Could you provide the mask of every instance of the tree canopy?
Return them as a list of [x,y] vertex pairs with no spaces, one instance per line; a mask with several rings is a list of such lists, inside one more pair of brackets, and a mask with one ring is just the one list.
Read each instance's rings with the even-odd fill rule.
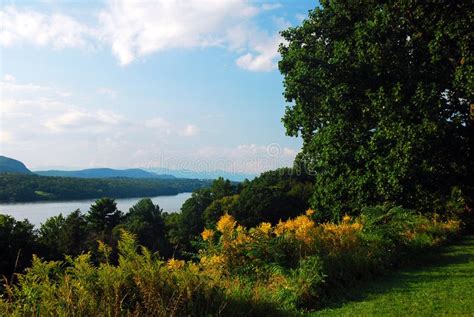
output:
[[154,204],[150,198],[144,198],[139,201],[129,209],[129,211],[125,216],[125,228],[129,231],[137,235],[137,238],[140,243],[155,252],[158,251],[165,253],[166,249],[165,236],[165,226],[162,214],[163,210],[159,206]]
[[279,68],[284,77],[284,96],[291,106],[287,107],[283,121],[288,134],[294,136],[301,135],[304,141],[303,151],[298,157],[298,165],[303,165],[316,175],[312,204],[329,218],[338,216],[342,213],[358,212],[363,206],[390,202],[421,210],[443,210],[454,188],[460,189],[466,201],[472,200],[472,189],[469,185],[474,158],[472,150],[473,132],[468,113],[474,90],[474,71],[472,49],[474,15],[472,3],[468,1],[428,3],[408,1],[335,1],[321,1],[321,6],[312,11],[302,25],[281,32],[287,43],[279,47],[282,57]]
[[123,215],[121,211],[117,210],[117,205],[114,199],[105,197],[95,201],[95,203],[91,205],[90,209],[86,217],[92,228],[98,232],[111,232],[114,227],[119,224],[121,219]]

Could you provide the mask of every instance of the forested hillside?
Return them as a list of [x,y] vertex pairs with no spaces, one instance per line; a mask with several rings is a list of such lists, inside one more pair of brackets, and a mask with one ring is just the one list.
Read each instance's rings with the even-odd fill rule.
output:
[[32,172],[21,162],[17,160],[3,156],[0,155],[0,173],[15,173],[28,174],[32,174]]
[[56,200],[68,200],[98,198],[106,196],[116,198],[137,197],[149,197],[161,195],[172,195],[183,192],[190,192],[196,189],[208,186],[210,181],[187,179],[140,179],[122,178],[100,179],[89,179],[58,177],[50,177],[34,175],[12,174],[0,174],[0,202],[22,202]]

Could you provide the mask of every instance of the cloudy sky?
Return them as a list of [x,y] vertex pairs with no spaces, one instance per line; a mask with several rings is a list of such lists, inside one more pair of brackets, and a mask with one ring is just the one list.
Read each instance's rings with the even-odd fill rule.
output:
[[285,106],[281,74],[277,71],[279,31],[299,24],[316,3],[308,0],[264,1],[229,0],[83,1],[15,1],[3,0],[0,8],[0,154],[21,160],[32,169],[105,167],[158,167],[209,170],[221,169],[237,172],[255,173],[290,164],[301,147],[301,139],[286,137],[281,121]]

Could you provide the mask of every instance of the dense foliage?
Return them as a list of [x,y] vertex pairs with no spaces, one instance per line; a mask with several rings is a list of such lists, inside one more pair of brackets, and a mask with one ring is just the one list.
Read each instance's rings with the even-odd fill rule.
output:
[[12,217],[0,214],[0,274],[4,274],[8,279],[12,273],[21,271],[30,264],[30,260],[33,252],[37,251],[37,245],[34,233],[34,226],[26,220],[22,221],[17,221]]
[[0,202],[24,202],[46,200],[66,200],[85,199],[105,197],[123,198],[130,197],[149,197],[161,195],[172,195],[184,192],[190,192],[198,188],[209,186],[210,181],[191,179],[138,179],[124,178],[102,179],[87,179],[60,177],[50,177],[33,175],[15,174],[0,174]]
[[263,173],[251,182],[244,184],[236,206],[228,211],[232,215],[245,226],[254,226],[261,222],[270,222],[274,224],[281,220],[285,220],[301,213],[308,208],[308,203],[313,185],[311,178],[307,174],[298,173],[293,169],[284,168]]
[[[141,315],[151,312],[156,315],[217,314],[264,314],[315,308],[323,305],[337,292],[367,276],[380,273],[430,246],[437,245],[459,231],[460,222],[455,220],[442,221],[436,217],[428,218],[409,210],[384,207],[365,209],[357,219],[346,216],[336,223],[317,223],[321,216],[313,211],[289,213],[286,207],[270,213],[265,206],[289,206],[288,199],[293,199],[294,207],[306,208],[305,201],[313,185],[306,176],[298,175],[288,168],[263,174],[257,179],[234,185],[220,177],[209,188],[199,189],[183,204],[181,213],[166,214],[149,199],[142,199],[126,213],[118,211],[114,199],[103,198],[96,201],[85,215],[77,210],[65,217],[61,215],[49,218],[37,231],[26,221],[17,221],[7,216],[0,217],[1,254],[1,273],[5,275],[4,295],[0,301],[0,314],[48,314],[58,309],[66,315],[75,310],[87,315],[104,314]],[[232,214],[250,223],[260,218],[263,222],[252,227],[238,225]],[[269,195],[260,195],[260,202],[245,191],[265,191]],[[255,211],[243,209],[253,203],[262,207]],[[40,255],[30,262],[33,253]],[[13,277],[12,272],[24,272]]]
[[183,205],[180,214],[165,215],[168,238],[172,244],[176,246],[176,252],[182,255],[197,250],[196,238],[205,226],[214,227],[218,219],[225,214],[230,214],[247,226],[253,226],[263,221],[275,223],[301,213],[309,207],[308,202],[313,184],[307,175],[299,173],[292,169],[286,168],[276,170],[263,173],[253,180],[234,185],[230,182],[221,178],[216,179],[209,188],[197,190],[192,195]]
[[336,218],[345,212],[356,214],[365,206],[390,202],[419,210],[444,212],[453,191],[459,192],[472,209],[473,192],[472,181],[474,166],[473,147],[473,121],[469,117],[469,107],[473,100],[474,86],[474,63],[472,51],[474,14],[471,1],[460,1],[429,3],[413,1],[326,1],[320,1],[321,6],[312,11],[302,25],[281,32],[287,43],[280,48],[282,59],[278,66],[284,76],[285,98],[294,105],[287,108],[283,121],[289,135],[302,135],[304,142],[303,152],[298,157],[299,163],[316,174],[312,205],[323,212],[326,218]]
[[197,262],[187,262],[171,258],[167,262],[143,247],[138,247],[135,236],[123,230],[118,245],[118,265],[109,262],[110,248],[101,243],[99,249],[104,259],[97,265],[93,265],[90,252],[73,258],[69,256],[66,261],[44,261],[35,257],[31,268],[19,275],[17,284],[6,283],[4,296],[0,300],[0,315],[131,315],[177,316],[230,315],[276,315],[320,306],[331,293],[356,281],[361,277],[377,273],[396,263],[408,254],[414,254],[438,244],[459,231],[459,222],[454,221],[442,222],[417,215],[410,210],[375,208],[354,219],[347,216],[339,223],[327,223],[319,224],[312,220],[314,211],[309,210],[304,214],[273,226],[269,223],[262,223],[255,228],[247,229],[237,224],[232,216],[225,215],[216,223],[216,230],[207,229],[202,232],[203,246]]
[[[127,211],[119,211],[113,198],[102,198],[95,201],[85,213],[77,210],[66,216],[60,215],[49,218],[36,230],[26,221],[17,221],[11,217],[3,216],[0,234],[8,247],[2,248],[0,252],[1,259],[0,274],[10,275],[14,271],[17,254],[19,259],[15,272],[19,272],[30,263],[32,252],[48,260],[63,260],[65,255],[76,256],[83,252],[92,251],[92,261],[98,262],[101,258],[95,241],[100,240],[112,246],[111,261],[117,260],[116,247],[119,231],[124,229],[136,235],[139,243],[153,252],[157,252],[164,257],[174,256],[189,259],[195,257],[200,245],[198,237],[205,227],[214,227],[220,217],[230,212],[247,224],[256,224],[255,220],[275,223],[280,219],[284,219],[302,212],[308,207],[307,203],[312,183],[307,181],[307,177],[295,175],[291,169],[280,170],[264,173],[260,177],[242,184],[236,184],[222,178],[215,179],[209,187],[196,189],[190,198],[185,201],[179,213],[163,213],[161,208],[148,199],[142,199]],[[257,201],[252,193],[260,195]],[[294,207],[296,212],[288,213]]]

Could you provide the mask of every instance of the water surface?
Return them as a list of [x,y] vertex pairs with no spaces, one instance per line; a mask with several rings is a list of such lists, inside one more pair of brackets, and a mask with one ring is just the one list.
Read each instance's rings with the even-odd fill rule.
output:
[[[13,216],[15,219],[19,220],[28,219],[29,221],[37,226],[44,222],[48,217],[59,215],[61,212],[64,216],[79,208],[85,214],[89,209],[90,205],[94,203],[95,199],[91,199],[87,200],[62,201],[56,202],[37,202],[0,204],[0,214],[5,214]],[[191,197],[191,193],[181,193],[176,195],[151,197],[152,201],[160,206],[163,210],[165,212],[171,213],[180,211],[180,209],[185,200]],[[139,201],[140,198],[124,198],[120,199],[116,199],[118,209],[124,212],[128,212],[129,208]]]

